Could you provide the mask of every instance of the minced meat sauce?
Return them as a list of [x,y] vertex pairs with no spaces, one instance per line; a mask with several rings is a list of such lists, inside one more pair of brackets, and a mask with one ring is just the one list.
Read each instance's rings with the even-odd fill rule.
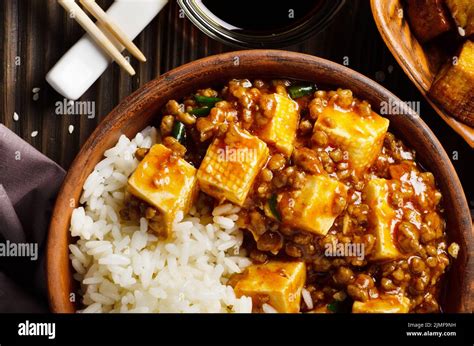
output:
[[[159,125],[163,144],[197,168],[200,164],[212,139],[224,136],[228,142],[233,136],[226,136],[234,125],[255,135],[270,119],[274,100],[267,96],[273,93],[289,96],[297,102],[299,116],[293,150],[289,156],[269,143],[270,155],[254,182],[240,212],[238,223],[246,232],[244,246],[253,263],[264,263],[272,259],[297,259],[306,262],[306,280],[304,288],[310,293],[313,304],[309,307],[302,298],[300,312],[349,312],[353,301],[363,302],[398,295],[409,298],[409,312],[440,312],[438,300],[441,278],[449,264],[441,194],[437,188],[433,174],[425,171],[416,163],[415,154],[390,132],[385,133],[380,152],[373,163],[362,172],[352,167],[350,153],[323,130],[315,129],[315,122],[327,106],[349,111],[367,118],[372,112],[370,104],[354,97],[350,90],[322,91],[309,84],[303,85],[285,80],[231,80],[221,89],[202,89],[179,101],[171,100],[164,107]],[[331,206],[331,212],[338,215],[325,235],[304,231],[285,222],[295,213],[294,206],[307,176],[323,174],[345,184],[346,193],[336,193]],[[394,212],[391,226],[396,252],[401,255],[395,259],[377,259],[375,254],[377,237],[369,220],[371,206],[366,202],[365,189],[371,179],[386,179],[388,183],[388,205]],[[147,217],[154,231],[159,231],[160,214],[157,210],[131,197],[121,215],[125,218]],[[358,244],[364,253],[346,253],[349,244]],[[139,149],[135,155],[139,159],[146,155],[146,149]],[[201,197],[215,203],[219,202],[201,193]],[[331,127],[331,119],[326,119],[327,126]],[[340,250],[328,254],[328,249]]]

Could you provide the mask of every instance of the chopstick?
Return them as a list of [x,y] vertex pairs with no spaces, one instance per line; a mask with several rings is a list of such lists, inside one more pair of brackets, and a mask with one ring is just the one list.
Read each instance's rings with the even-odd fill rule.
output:
[[58,0],[58,2],[65,10],[69,12],[78,23],[91,37],[99,46],[103,48],[105,52],[132,76],[135,75],[135,71],[127,60],[87,15],[81,8],[80,6],[76,4],[74,0]]
[[80,2],[88,12],[92,14],[103,26],[107,30],[134,56],[140,61],[146,62],[146,58],[142,52],[139,49],[127,36],[110,18],[102,8],[93,0],[80,0]]

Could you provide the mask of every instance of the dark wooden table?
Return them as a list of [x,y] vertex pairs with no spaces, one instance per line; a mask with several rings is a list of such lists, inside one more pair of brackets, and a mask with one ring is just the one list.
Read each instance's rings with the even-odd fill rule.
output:
[[[0,5],[0,56],[2,60],[0,91],[0,121],[49,157],[67,169],[84,142],[101,120],[125,97],[151,79],[179,65],[206,56],[235,49],[223,45],[207,37],[192,25],[188,19],[180,17],[178,5],[172,0],[159,15],[135,41],[148,59],[147,64],[132,63],[138,74],[132,78],[113,64],[80,100],[85,101],[94,101],[97,116],[91,120],[85,115],[56,115],[55,103],[64,99],[45,82],[46,73],[68,49],[83,35],[83,31],[54,0],[1,0]],[[349,67],[377,81],[405,101],[420,101],[422,117],[437,135],[451,158],[461,179],[471,207],[474,208],[473,151],[433,111],[402,71],[381,39],[373,20],[368,0],[348,0],[333,22],[322,32],[301,44],[286,48],[315,55],[340,63],[347,62]],[[33,88],[40,88],[38,100],[34,100]],[[112,1],[99,1],[101,6],[108,6]],[[15,111],[20,117],[16,122],[13,117]],[[69,133],[70,124],[74,126],[74,131]],[[34,131],[38,133],[36,137],[30,136]]]

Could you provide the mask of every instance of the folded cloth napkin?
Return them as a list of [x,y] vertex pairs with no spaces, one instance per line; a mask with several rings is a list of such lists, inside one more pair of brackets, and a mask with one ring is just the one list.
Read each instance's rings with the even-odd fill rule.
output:
[[48,312],[45,271],[45,251],[47,234],[51,213],[56,195],[66,173],[62,168],[39,152],[0,123],[0,312]]

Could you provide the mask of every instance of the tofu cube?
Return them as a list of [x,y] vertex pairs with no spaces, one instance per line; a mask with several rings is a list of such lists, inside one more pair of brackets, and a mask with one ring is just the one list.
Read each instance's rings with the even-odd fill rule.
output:
[[130,193],[157,208],[163,216],[165,224],[166,232],[165,238],[171,234],[171,226],[178,211],[188,212],[197,195],[197,188],[196,169],[183,159],[173,156],[170,149],[161,144],[157,144],[152,147],[131,176],[128,181],[128,189]]
[[278,207],[284,223],[302,230],[325,236],[333,224],[335,219],[343,211],[336,212],[334,206],[337,199],[342,198],[347,199],[347,187],[342,183],[326,175],[307,175],[305,179],[305,183],[301,190],[285,192],[281,193],[278,203]]
[[356,174],[361,174],[372,165],[380,152],[382,147],[384,138],[389,126],[389,120],[373,112],[368,116],[362,116],[356,111],[345,111],[328,105],[319,116],[315,124],[314,129],[323,131],[328,135],[330,143],[349,153],[349,165],[355,170]]
[[366,302],[356,301],[353,303],[352,312],[355,313],[408,313],[410,309],[410,301],[407,297],[403,296],[393,295],[386,295],[376,299],[367,300]]
[[272,145],[278,150],[288,157],[291,156],[294,147],[294,143],[299,120],[298,104],[287,96],[274,93],[274,94],[262,96],[260,103],[266,115],[270,120],[263,126],[256,131],[256,134],[267,143]]
[[375,237],[374,253],[370,255],[372,260],[392,260],[404,257],[397,248],[394,232],[396,221],[396,215],[395,210],[389,205],[389,181],[377,178],[369,181],[364,190],[364,201],[369,207],[369,212],[368,216],[369,226]]
[[234,286],[234,290],[237,297],[246,296],[251,297],[255,308],[260,308],[259,303],[259,298],[266,296],[269,298],[268,304],[281,313],[298,313],[300,309],[301,292],[306,279],[306,267],[304,262],[293,262],[271,261],[267,263],[256,265],[250,265],[240,276]]
[[264,165],[267,161],[269,154],[269,150],[265,142],[243,130],[239,129],[233,125],[228,131],[225,138],[216,138],[209,147],[205,156],[197,172],[197,176],[201,190],[206,193],[220,200],[226,199],[238,205],[243,205],[256,177]]
[[458,56],[456,65],[451,61],[447,62],[441,69],[431,87],[429,93],[433,99],[452,115],[469,125],[474,127],[474,42],[467,40],[464,44]]

